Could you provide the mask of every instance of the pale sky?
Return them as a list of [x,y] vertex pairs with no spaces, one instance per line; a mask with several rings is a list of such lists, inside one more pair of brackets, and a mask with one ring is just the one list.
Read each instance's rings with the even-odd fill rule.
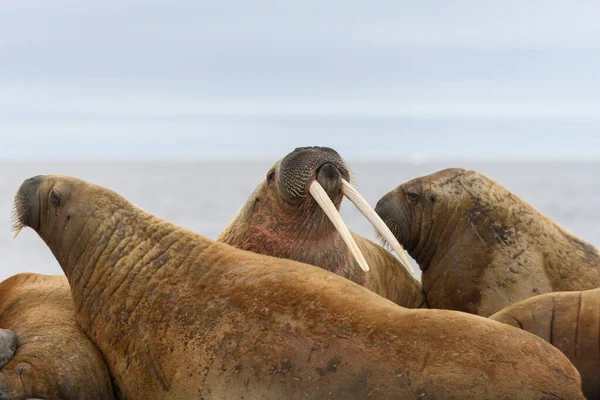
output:
[[0,158],[256,158],[277,159],[299,145],[330,145],[349,158],[539,158],[600,159],[600,1],[366,1],[332,0],[274,1],[110,0],[100,1],[3,1],[0,16]]

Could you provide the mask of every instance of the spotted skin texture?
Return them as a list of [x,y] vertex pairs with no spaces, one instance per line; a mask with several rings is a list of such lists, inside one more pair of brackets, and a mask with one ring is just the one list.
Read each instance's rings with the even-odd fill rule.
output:
[[[350,172],[342,158],[332,149],[315,147],[298,149],[277,162],[267,174],[267,178],[260,182],[238,213],[216,240],[241,249],[261,254],[298,261],[320,267],[350,280],[404,307],[417,308],[425,306],[421,282],[412,276],[389,251],[359,235],[352,233],[370,268],[368,272],[363,271],[333,225],[319,206],[304,188],[316,179],[324,188],[339,210],[342,201],[341,178],[350,180]],[[332,165],[341,172],[336,176],[335,171],[326,173],[320,168],[326,164]]]
[[18,339],[18,346],[15,355],[0,371],[0,399],[21,400],[32,398],[73,400],[81,399],[90,400],[113,400],[113,391],[107,367],[98,349],[85,335],[76,323],[69,285],[65,276],[24,273],[11,277],[0,283],[0,326],[14,330]]
[[475,171],[460,169],[448,169],[409,181],[385,195],[378,203],[376,210],[411,256],[416,259],[422,272],[423,287],[429,307],[457,310],[487,316],[521,300],[540,294],[558,291],[589,290],[600,286],[600,254],[596,248],[573,235],[495,181]]
[[575,292],[558,292],[541,295],[519,302],[491,316],[490,319],[520,328],[537,335],[552,344],[564,353],[579,371],[581,376],[584,394],[588,399],[600,399],[600,288],[591,290]]
[[562,353],[543,340],[527,332],[478,316],[442,310],[405,309],[350,281],[317,267],[240,250],[211,240],[145,212],[112,191],[69,176],[44,176],[24,182],[19,191],[28,202],[22,219],[36,222],[35,230],[48,245],[68,277],[80,326],[100,349],[123,396],[128,399],[204,398],[209,399],[312,399],[335,398],[354,399],[427,398],[530,399],[555,398],[583,399],[579,374]]

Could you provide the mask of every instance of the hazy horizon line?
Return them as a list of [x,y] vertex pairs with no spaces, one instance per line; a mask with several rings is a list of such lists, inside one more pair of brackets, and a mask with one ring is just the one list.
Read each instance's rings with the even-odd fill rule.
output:
[[[188,155],[174,156],[135,156],[131,157],[119,156],[44,157],[0,156],[0,163],[54,162],[75,163],[106,163],[117,162],[121,163],[132,162],[137,163],[160,162],[176,163],[213,162],[225,162],[229,161],[240,162],[274,162],[286,155],[282,155],[271,157],[267,155],[213,156],[192,156]],[[359,162],[406,163],[418,165],[431,162],[474,162],[497,163],[515,162],[522,163],[548,163],[552,162],[571,163],[577,163],[600,162],[600,156],[565,156],[555,155],[539,156],[533,155],[529,157],[521,156],[495,156],[483,155],[479,157],[469,156],[430,156],[422,155],[393,157],[388,155],[376,156],[362,156],[350,155],[343,158],[347,161]]]

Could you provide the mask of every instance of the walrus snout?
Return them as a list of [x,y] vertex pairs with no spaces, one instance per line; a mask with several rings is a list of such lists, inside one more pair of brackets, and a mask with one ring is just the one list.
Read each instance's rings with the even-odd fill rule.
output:
[[383,196],[378,202],[375,208],[375,211],[388,227],[402,246],[407,246],[409,241],[409,222],[405,216],[405,212],[402,206],[402,201],[403,197],[395,190]]
[[40,226],[40,212],[38,191],[40,185],[43,180],[44,176],[39,175],[27,179],[22,183],[15,197],[13,209],[13,228],[15,232],[15,236],[25,227],[30,227],[35,230],[38,230]]
[[335,203],[339,203],[341,199],[342,176],[338,169],[334,165],[330,163],[326,163],[318,169],[316,178],[328,195],[331,200]]
[[[305,199],[309,191],[309,186],[315,178],[321,168],[327,164],[331,164],[322,172],[337,176],[338,175],[345,180],[350,181],[350,174],[349,170],[341,156],[333,149],[326,147],[299,147],[287,155],[282,159],[279,168],[279,174],[277,184],[278,189],[283,199],[291,203],[299,203]],[[323,178],[328,177],[323,174]]]

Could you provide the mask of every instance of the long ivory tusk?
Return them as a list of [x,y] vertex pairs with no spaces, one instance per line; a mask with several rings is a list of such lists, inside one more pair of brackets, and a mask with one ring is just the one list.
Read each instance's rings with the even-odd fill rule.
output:
[[24,227],[20,227],[16,229],[13,233],[13,240],[16,239],[19,234],[23,228]]
[[368,203],[361,194],[344,179],[342,179],[342,192],[349,200],[353,202],[358,209],[371,223],[398,255],[404,267],[414,276],[414,271],[410,262],[404,251],[404,249],[390,230],[380,217]]
[[364,271],[369,271],[369,267],[363,255],[358,246],[336,208],[321,185],[316,180],[310,185],[309,192],[331,221],[352,253],[359,265]]

